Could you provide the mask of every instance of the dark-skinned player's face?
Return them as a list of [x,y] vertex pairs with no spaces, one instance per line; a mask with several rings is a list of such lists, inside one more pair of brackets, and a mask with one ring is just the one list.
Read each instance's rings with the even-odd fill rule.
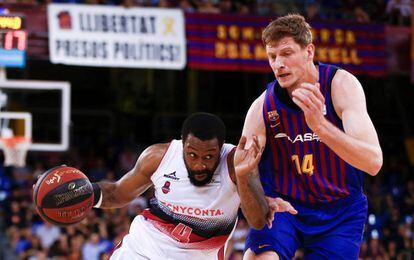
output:
[[183,151],[184,161],[188,172],[188,176],[192,184],[196,186],[202,186],[207,184],[211,181],[215,171],[219,163],[220,157],[220,152],[221,148],[219,142],[217,138],[212,139],[203,141],[194,136],[190,133],[183,144]]

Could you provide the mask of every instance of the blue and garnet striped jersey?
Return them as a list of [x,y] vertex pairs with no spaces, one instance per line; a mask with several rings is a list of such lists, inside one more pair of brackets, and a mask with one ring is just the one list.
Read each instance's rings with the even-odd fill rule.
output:
[[[281,88],[276,80],[267,85],[263,106],[263,115],[266,128],[266,146],[259,165],[260,178],[266,195],[274,197],[280,195],[307,203],[321,203],[334,201],[349,195],[362,192],[363,177],[364,173],[360,170],[350,165],[334,153],[329,147],[319,140],[318,136],[308,127],[302,110],[289,98],[286,90]],[[331,82],[338,68],[334,66],[319,63],[319,77],[320,89],[325,99],[325,107],[324,112],[326,119],[343,131],[342,122],[334,110],[331,97]]]

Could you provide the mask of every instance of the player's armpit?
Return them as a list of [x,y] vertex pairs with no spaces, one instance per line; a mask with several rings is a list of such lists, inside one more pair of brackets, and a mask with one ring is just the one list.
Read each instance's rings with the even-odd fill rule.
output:
[[98,184],[102,191],[102,203],[99,208],[118,208],[124,206],[140,195],[152,185],[151,177],[158,167],[168,147],[168,144],[156,144],[147,148],[139,157],[133,169],[123,176],[121,179],[116,182],[99,182]]

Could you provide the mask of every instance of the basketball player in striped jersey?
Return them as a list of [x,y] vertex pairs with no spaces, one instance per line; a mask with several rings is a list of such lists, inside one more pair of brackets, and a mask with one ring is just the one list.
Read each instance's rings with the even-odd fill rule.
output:
[[[260,160],[261,151],[257,140],[249,150],[240,151],[242,161],[234,170],[233,159],[236,148],[230,144],[224,143],[225,133],[225,127],[222,121],[216,116],[206,113],[197,113],[188,117],[185,121],[182,128],[182,140],[174,140],[169,143],[152,145],[141,154],[132,170],[115,183],[101,182],[93,184],[96,201],[95,207],[106,208],[116,208],[124,206],[153,185],[155,189],[155,196],[150,203],[150,208],[145,210],[142,215],[138,215],[132,222],[129,233],[123,240],[121,245],[114,252],[110,259],[162,259],[199,260],[224,259],[224,253],[225,245],[236,225],[240,201],[235,183],[235,169],[238,173],[245,174],[253,169]],[[292,213],[296,213],[290,204],[279,198],[269,200],[264,205],[264,210],[270,213],[269,218],[273,217],[273,211],[288,211]]]
[[[251,144],[251,136],[257,136],[261,146],[265,147],[257,170],[246,174],[236,175],[243,212],[248,219],[258,219],[259,223],[254,224],[255,228],[264,226],[265,217],[257,207],[257,192],[246,184],[260,180],[266,196],[283,198],[294,206],[298,215],[276,213],[272,228],[251,229],[247,237],[245,259],[292,259],[297,248],[304,247],[305,259],[357,259],[367,213],[367,200],[362,190],[364,173],[374,176],[378,173],[382,165],[382,154],[376,131],[367,112],[365,98],[361,84],[352,74],[335,66],[314,62],[315,47],[312,43],[312,35],[309,25],[301,15],[290,14],[274,20],[263,30],[262,37],[269,63],[277,79],[268,84],[262,95],[253,102],[247,114],[242,134],[248,138],[246,148]],[[239,149],[235,156],[235,166],[239,163]]]

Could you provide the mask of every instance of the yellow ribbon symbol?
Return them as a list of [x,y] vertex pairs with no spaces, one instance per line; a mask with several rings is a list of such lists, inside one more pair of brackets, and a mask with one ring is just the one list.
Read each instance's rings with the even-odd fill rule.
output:
[[174,31],[173,30],[174,26],[174,22],[175,22],[173,18],[169,17],[165,17],[163,20],[163,22],[165,26],[164,36],[165,35],[170,33],[174,36],[176,35]]

